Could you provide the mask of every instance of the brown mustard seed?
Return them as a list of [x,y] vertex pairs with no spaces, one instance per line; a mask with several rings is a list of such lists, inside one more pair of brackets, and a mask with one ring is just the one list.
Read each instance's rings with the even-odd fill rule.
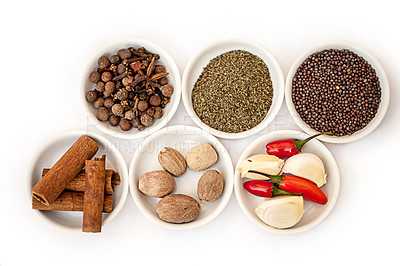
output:
[[104,107],[100,107],[97,111],[97,118],[101,121],[107,121],[109,116],[109,109],[108,109]]
[[86,97],[87,101],[91,102],[95,102],[98,98],[98,94],[96,90],[91,90],[93,91],[88,91],[86,95]]
[[168,84],[167,84],[163,86],[161,90],[163,95],[167,97],[171,97],[174,91],[174,89],[172,85]]
[[120,121],[120,117],[116,116],[113,114],[110,115],[108,120],[109,120],[110,125],[114,126],[118,126]]
[[123,118],[125,119],[121,119],[119,123],[120,128],[125,131],[127,131],[131,129],[132,128],[132,124],[130,120]]
[[99,68],[102,69],[108,68],[111,64],[110,60],[107,58],[109,57],[103,56],[99,58],[98,63]]
[[101,77],[101,75],[98,71],[94,71],[90,74],[89,78],[90,82],[94,83],[98,83],[96,82],[100,81]]

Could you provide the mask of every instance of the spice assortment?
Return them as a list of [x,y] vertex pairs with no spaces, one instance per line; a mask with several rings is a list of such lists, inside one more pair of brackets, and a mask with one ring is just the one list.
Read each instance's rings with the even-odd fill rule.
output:
[[157,62],[161,57],[157,54],[151,53],[143,47],[139,48],[130,47],[125,49],[121,49],[115,54],[109,57],[101,56],[98,60],[98,68],[90,74],[89,79],[91,83],[95,84],[94,89],[87,92],[86,96],[86,100],[92,103],[97,110],[96,116],[100,121],[107,122],[113,126],[119,126],[124,132],[136,127],[140,132],[146,127],[152,126],[155,119],[161,118],[164,114],[164,108],[170,101],[174,91],[174,87],[168,83],[168,74],[165,67]]
[[200,201],[206,203],[214,202],[221,196],[224,186],[224,181],[220,172],[216,170],[207,170],[216,163],[218,159],[218,155],[214,148],[208,143],[201,143],[190,150],[187,154],[186,158],[177,150],[171,147],[164,147],[158,154],[158,159],[160,166],[165,170],[155,170],[142,174],[138,180],[138,190],[147,196],[161,198],[156,205],[156,211],[160,219],[166,222],[178,224],[183,223],[187,223],[195,220],[200,213],[200,203],[194,198],[185,194],[172,194],[176,187],[175,178],[186,178],[182,176],[187,170],[188,166],[196,166],[188,169],[197,172],[201,172],[206,170],[199,179],[197,185],[197,195]]
[[[254,209],[257,216],[265,223],[275,228],[282,229],[290,228],[298,223],[303,215],[304,210],[303,199],[320,205],[324,205],[329,201],[321,188],[326,182],[325,166],[321,159],[313,153],[300,152],[303,146],[316,136],[312,136],[304,140],[292,139],[287,139],[266,143],[266,154],[258,154],[250,156],[242,161],[237,168],[241,175],[241,178],[246,180],[243,184],[243,188],[251,194],[257,197],[266,198]],[[296,147],[295,143],[301,144]],[[282,159],[275,155],[280,155]],[[292,157],[288,151],[291,151]]]
[[223,132],[232,133],[237,133],[246,131],[258,125],[265,117],[272,103],[273,91],[273,86],[268,67],[261,58],[249,52],[242,50],[233,50],[224,53],[211,59],[198,78],[193,87],[191,98],[194,111],[201,121],[212,128]]
[[330,132],[335,136],[343,136],[350,135],[366,127],[376,115],[380,104],[382,91],[379,79],[375,70],[364,58],[347,49],[326,49],[321,51],[313,53],[299,66],[292,80],[292,101],[297,112],[303,121],[313,129],[319,132]]
[[110,213],[113,208],[113,199],[112,195],[115,191],[115,186],[120,184],[120,178],[118,172],[111,169],[106,169],[105,163],[107,158],[104,154],[101,158],[96,158],[92,159],[99,149],[98,143],[88,136],[81,136],[74,143],[50,169],[45,168],[42,172],[42,179],[31,189],[32,199],[32,208],[37,210],[68,211],[83,211],[82,231],[97,233],[101,232],[102,220],[102,212]]

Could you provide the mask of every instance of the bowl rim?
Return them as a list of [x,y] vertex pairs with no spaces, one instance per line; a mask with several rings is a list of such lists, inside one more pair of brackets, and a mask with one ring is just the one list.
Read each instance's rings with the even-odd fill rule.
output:
[[[132,158],[129,168],[129,186],[131,195],[137,207],[144,216],[156,224],[167,229],[178,230],[176,231],[194,229],[202,226],[210,222],[218,216],[226,207],[232,195],[234,184],[233,178],[234,172],[233,164],[230,155],[225,147],[216,137],[200,128],[194,126],[184,125],[174,125],[172,126],[166,127],[154,133],[145,139],[137,150]],[[135,171],[134,168],[141,151],[145,145],[147,145],[169,130],[184,131],[193,131],[199,133],[204,134],[215,143],[218,143],[219,148],[221,148],[228,157],[230,163],[227,167],[230,173],[227,176],[226,180],[231,182],[224,182],[224,191],[220,198],[221,202],[216,206],[215,210],[201,221],[185,223],[180,224],[176,224],[165,222],[158,218],[154,218],[154,217],[142,202],[140,198],[142,195],[138,188],[133,175]]]
[[[165,50],[160,46],[148,40],[136,38],[125,38],[117,40],[108,43],[90,56],[81,76],[80,83],[80,99],[85,113],[91,124],[103,132],[108,134],[108,135],[122,139],[135,139],[147,136],[164,127],[171,119],[177,111],[181,97],[181,77],[180,72],[173,57]],[[107,54],[116,49],[131,46],[138,45],[147,49],[156,51],[156,53],[161,55],[162,59],[170,63],[166,66],[170,69],[169,74],[173,76],[175,80],[174,89],[174,98],[170,101],[171,108],[168,113],[164,113],[164,117],[160,118],[158,124],[145,128],[145,130],[136,132],[128,131],[121,131],[116,128],[112,128],[104,124],[104,122],[98,120],[97,118],[90,108],[91,103],[87,102],[86,97],[88,77],[93,70],[93,63],[97,61],[100,56]]]
[[[129,192],[128,171],[125,160],[120,152],[114,144],[110,141],[104,137],[96,133],[85,130],[73,130],[58,134],[55,136],[47,138],[44,142],[41,143],[39,148],[35,152],[32,158],[37,158],[46,150],[56,143],[66,138],[74,137],[78,137],[84,135],[88,136],[97,140],[104,144],[112,150],[115,154],[116,158],[124,167],[118,170],[122,182],[121,189],[121,197],[118,204],[114,207],[111,213],[103,220],[102,227],[107,226],[118,214],[124,206]],[[32,159],[28,167],[28,171],[26,177],[26,186],[28,201],[31,207],[32,205],[32,200],[31,191],[34,185],[32,181],[32,177],[36,163],[37,163],[37,159]],[[82,232],[80,228],[74,228],[60,224],[53,220],[48,218],[41,210],[31,209],[39,216],[48,223],[58,228],[66,231],[75,232]]]
[[[275,58],[269,51],[259,44],[252,41],[235,38],[231,38],[227,39],[222,39],[208,43],[208,44],[201,48],[191,57],[184,70],[182,78],[182,99],[186,110],[191,118],[195,123],[198,126],[212,135],[226,139],[242,139],[254,135],[267,127],[271,123],[278,113],[282,106],[284,97],[284,78],[282,70],[278,62]],[[268,67],[270,74],[273,70],[275,76],[277,77],[277,85],[273,85],[274,90],[274,94],[277,94],[275,108],[270,108],[265,118],[256,126],[246,131],[238,133],[230,133],[224,132],[211,128],[200,120],[194,111],[191,101],[191,94],[192,88],[187,86],[190,78],[189,76],[193,70],[196,63],[200,59],[208,52],[223,45],[247,46],[262,52],[262,59],[260,54],[256,56],[260,57],[264,62],[264,58],[268,58],[268,62],[265,62]],[[234,49],[225,49],[226,53]],[[210,61],[213,58],[209,58]]]
[[286,78],[285,89],[285,101],[291,116],[297,125],[308,134],[313,135],[319,133],[319,132],[313,129],[302,120],[297,112],[291,99],[292,97],[292,80],[298,68],[303,62],[307,58],[312,54],[327,49],[347,49],[356,53],[357,55],[362,57],[374,68],[379,79],[381,90],[381,101],[377,112],[372,120],[362,129],[350,135],[342,136],[334,136],[324,135],[319,137],[318,139],[329,143],[347,143],[359,140],[365,137],[371,133],[377,128],[384,118],[388,108],[390,100],[390,88],[388,79],[383,67],[374,55],[364,48],[356,44],[345,42],[328,42],[326,43],[317,45],[300,54],[293,63]]
[[276,134],[285,138],[292,138],[283,136],[287,136],[306,137],[310,136],[306,133],[294,130],[276,130],[268,133],[256,139],[247,146],[240,156],[235,167],[234,186],[235,194],[240,207],[242,210],[250,220],[262,228],[270,232],[280,234],[295,234],[307,231],[321,223],[332,211],[337,201],[340,190],[340,172],[336,161],[333,155],[323,143],[317,139],[312,140],[323,149],[325,154],[329,159],[330,163],[333,165],[333,169],[331,169],[336,177],[333,189],[334,194],[330,195],[328,202],[324,207],[324,209],[320,215],[314,220],[308,224],[298,227],[294,227],[286,229],[278,229],[270,226],[261,221],[259,218],[255,219],[252,217],[253,213],[247,208],[241,195],[240,189],[242,189],[242,180],[240,172],[237,169],[242,161],[248,156],[247,153],[255,147],[261,145],[258,143],[263,143],[265,146],[265,140]]

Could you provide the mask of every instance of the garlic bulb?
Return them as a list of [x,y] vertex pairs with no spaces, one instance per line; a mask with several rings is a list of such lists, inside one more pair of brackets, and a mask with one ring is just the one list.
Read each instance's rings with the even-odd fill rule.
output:
[[241,174],[242,178],[259,179],[268,179],[267,177],[257,174],[253,173],[249,173],[249,169],[250,170],[256,171],[271,175],[275,175],[279,174],[282,168],[284,161],[276,156],[272,155],[264,154],[258,154],[249,157],[242,161],[240,165],[237,169]]
[[299,153],[287,159],[283,168],[283,172],[292,174],[309,180],[315,183],[319,188],[326,183],[326,177],[324,165],[320,158],[314,154],[310,153]]
[[303,215],[304,211],[303,196],[289,196],[285,195],[267,199],[261,203],[256,207],[255,211],[258,217],[265,223],[271,226],[279,229],[283,229],[291,227],[298,223]]

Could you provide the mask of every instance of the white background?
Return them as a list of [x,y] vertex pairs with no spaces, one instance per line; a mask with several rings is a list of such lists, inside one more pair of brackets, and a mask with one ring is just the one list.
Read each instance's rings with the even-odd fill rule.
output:
[[[104,265],[224,265],[231,263],[238,265],[268,265],[287,264],[300,265],[375,264],[398,263],[399,211],[400,178],[398,170],[400,95],[399,91],[400,79],[399,16],[395,1],[231,1],[181,1],[39,1],[3,1],[0,9],[1,47],[0,80],[1,91],[2,137],[0,189],[0,265]],[[28,190],[26,189],[27,167],[43,141],[60,133],[77,129],[87,129],[87,120],[79,99],[81,74],[92,54],[113,40],[128,37],[147,39],[163,47],[175,60],[182,75],[187,62],[196,51],[212,41],[234,37],[257,42],[271,52],[279,62],[285,77],[293,61],[304,51],[317,45],[332,41],[352,42],[364,47],[377,57],[386,71],[391,87],[391,102],[385,118],[379,127],[366,138],[350,144],[326,144],[336,158],[341,174],[341,189],[338,201],[330,215],[320,224],[307,232],[289,236],[270,233],[253,224],[242,212],[233,193],[225,210],[208,225],[189,231],[173,231],[159,227],[142,215],[129,195],[125,205],[119,216],[98,235],[66,232],[50,226],[31,210]],[[257,136],[239,140],[221,140],[230,153],[235,165],[241,152]],[[278,129],[297,129],[284,104],[276,120],[263,133]],[[194,125],[181,103],[177,112],[169,124]],[[134,154],[127,141],[109,137],[112,142],[120,147],[128,164]],[[128,141],[140,144],[143,139]]]

